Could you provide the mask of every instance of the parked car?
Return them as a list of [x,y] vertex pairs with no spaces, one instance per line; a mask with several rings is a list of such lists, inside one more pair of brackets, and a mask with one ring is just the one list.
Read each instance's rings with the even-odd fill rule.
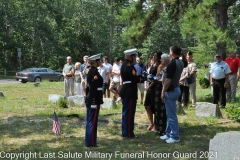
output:
[[61,72],[57,72],[51,69],[47,68],[29,68],[22,71],[16,73],[16,80],[22,82],[22,83],[31,82],[39,82],[43,80],[56,81],[63,81],[64,79],[64,78]]

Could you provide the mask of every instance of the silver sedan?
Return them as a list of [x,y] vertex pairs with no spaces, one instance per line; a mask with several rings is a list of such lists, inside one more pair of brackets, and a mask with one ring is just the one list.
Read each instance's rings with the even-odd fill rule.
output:
[[54,70],[47,68],[29,68],[22,71],[16,73],[16,80],[22,82],[22,83],[31,82],[39,82],[43,80],[56,81],[63,81],[64,79],[62,73],[54,71]]

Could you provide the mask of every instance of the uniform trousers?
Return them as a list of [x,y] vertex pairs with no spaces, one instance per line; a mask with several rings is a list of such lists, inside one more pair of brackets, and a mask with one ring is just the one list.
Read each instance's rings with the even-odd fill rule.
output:
[[90,146],[97,146],[97,141],[96,143],[97,135],[97,128],[98,120],[100,105],[97,105],[97,108],[93,109],[92,107],[91,109],[91,105],[88,105],[87,108],[87,112],[86,125],[85,142],[85,146],[89,147]]
[[213,102],[214,104],[218,104],[218,103],[220,99],[221,96],[221,106],[224,107],[226,106],[226,88],[224,88],[225,78],[221,78],[223,79],[213,79]]
[[74,79],[71,77],[67,77],[69,78],[65,78],[64,81],[64,89],[65,97],[74,96]]
[[122,107],[123,105],[122,112],[122,137],[126,137],[130,138],[135,136],[134,133],[134,120],[136,108],[136,101],[138,101],[134,98],[122,98]]

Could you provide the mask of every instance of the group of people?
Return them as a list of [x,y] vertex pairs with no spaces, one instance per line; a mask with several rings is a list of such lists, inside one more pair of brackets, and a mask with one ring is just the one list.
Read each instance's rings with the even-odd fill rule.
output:
[[[71,85],[75,79],[76,84],[81,82],[82,92],[77,93],[82,94],[86,97],[87,116],[85,142],[86,147],[97,146],[97,125],[100,106],[103,102],[103,97],[110,97],[106,92],[107,90],[112,91],[114,95],[117,99],[121,99],[122,105],[122,137],[127,138],[139,138],[134,133],[134,123],[136,107],[138,96],[138,87],[141,93],[140,104],[144,104],[150,125],[146,128],[150,131],[159,131],[160,139],[164,140],[168,143],[174,143],[180,141],[177,113],[177,100],[183,106],[188,103],[189,92],[192,99],[192,106],[195,107],[196,103],[196,78],[197,66],[193,59],[193,55],[191,51],[187,52],[186,58],[181,47],[177,46],[171,46],[170,49],[169,54],[164,54],[159,51],[153,53],[153,57],[145,67],[141,62],[140,57],[136,57],[137,53],[137,49],[131,49],[124,51],[125,59],[123,63],[121,63],[119,58],[114,58],[114,65],[111,67],[108,66],[108,60],[106,56],[101,59],[100,54],[89,57],[84,56],[84,66],[77,63],[75,65],[75,69],[71,64],[71,57],[67,57],[67,63],[63,69],[63,74],[65,78],[65,91],[71,90],[70,94],[73,94]],[[210,73],[210,81],[213,86],[214,92],[214,102],[218,101],[217,93],[222,92],[220,85],[223,84],[224,88],[227,88],[227,83],[236,84],[230,81],[229,74],[234,76],[232,79],[239,79],[239,73],[236,77],[236,71],[231,69],[222,62],[217,54],[216,57],[217,61],[212,65]],[[159,79],[157,80],[147,80],[140,75],[145,71],[155,76]],[[230,92],[230,94],[226,94],[234,100],[234,92]],[[225,77],[222,77],[221,72],[225,72]],[[229,57],[230,61],[232,62],[234,58]],[[64,96],[69,96],[66,91]],[[144,91],[146,91],[145,100],[144,97]],[[223,104],[224,106],[224,97],[222,97]],[[238,67],[240,66],[238,59]],[[110,77],[112,81],[110,84]]]
[[221,54],[216,54],[214,58],[215,62],[211,64],[210,75],[210,84],[213,88],[213,103],[216,104],[220,104],[221,107],[224,108],[226,107],[226,101],[234,103],[236,102],[236,94],[237,84],[240,78],[240,59],[237,57],[235,52],[231,52],[225,60],[224,61]]
[[[153,52],[153,57],[149,61],[145,68],[140,59],[141,58],[137,58],[137,63],[135,66],[139,74],[145,71],[152,75],[157,77],[158,80],[149,80],[145,81],[145,86],[142,81],[138,84],[141,94],[141,103],[142,105],[144,95],[144,91],[141,86],[144,86],[146,91],[145,99],[144,104],[150,125],[147,128],[147,130],[152,131],[159,131],[160,139],[164,140],[168,143],[172,143],[179,142],[180,140],[178,125],[178,121],[176,113],[176,102],[179,97],[181,93],[180,86],[180,80],[183,69],[189,67],[188,77],[191,73],[196,74],[193,70],[197,70],[192,66],[190,66],[192,60],[187,61],[182,49],[178,46],[171,46],[169,54],[164,54],[160,51]],[[193,100],[193,104],[195,104],[197,100]]]
[[[76,62],[74,66],[72,63],[72,60],[70,56],[67,57],[67,63],[64,65],[62,75],[63,73],[64,79],[64,91],[65,97],[73,96],[74,94],[74,83],[75,83],[77,94],[78,95],[86,97],[87,80],[87,76],[90,66],[89,62],[89,58],[86,54],[83,58],[84,63],[82,65],[80,62]],[[109,57],[105,56],[103,58],[99,60],[98,73],[102,76],[103,80],[103,98],[107,98],[106,97],[110,98],[110,92],[112,92],[116,98],[117,102],[121,100],[121,98],[119,94],[121,88],[120,81],[120,69],[122,64],[120,58],[116,57],[114,60],[114,64],[112,65],[108,62],[108,58]]]

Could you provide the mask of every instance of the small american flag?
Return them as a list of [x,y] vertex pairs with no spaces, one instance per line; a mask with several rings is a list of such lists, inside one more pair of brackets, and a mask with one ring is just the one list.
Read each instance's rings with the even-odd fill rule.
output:
[[60,135],[60,122],[59,124],[58,118],[54,110],[53,124],[52,130],[55,134]]

